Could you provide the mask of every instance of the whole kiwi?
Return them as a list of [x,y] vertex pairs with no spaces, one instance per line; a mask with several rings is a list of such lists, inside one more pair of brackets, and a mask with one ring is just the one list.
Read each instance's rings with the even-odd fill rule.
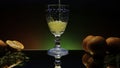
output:
[[106,42],[105,38],[101,36],[96,36],[90,35],[86,37],[83,41],[83,45],[82,45],[84,50],[92,55],[101,55],[99,56],[104,55],[105,55],[106,46]]
[[120,38],[116,37],[110,37],[106,39],[107,44],[107,48],[108,52],[113,54],[120,53]]

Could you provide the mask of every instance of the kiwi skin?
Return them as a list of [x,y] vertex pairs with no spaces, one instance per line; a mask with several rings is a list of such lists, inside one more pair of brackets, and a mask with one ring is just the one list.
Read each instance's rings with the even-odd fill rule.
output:
[[107,45],[107,50],[109,54],[116,54],[120,53],[120,38],[116,37],[110,37],[106,39]]
[[105,38],[101,36],[96,36],[91,35],[87,36],[83,41],[83,44],[82,44],[84,51],[89,53],[94,56],[98,56],[101,57],[105,55],[106,53],[106,39]]

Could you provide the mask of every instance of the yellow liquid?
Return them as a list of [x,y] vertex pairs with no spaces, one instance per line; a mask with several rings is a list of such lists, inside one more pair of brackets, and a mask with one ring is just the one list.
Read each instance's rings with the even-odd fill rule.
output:
[[63,33],[66,27],[67,23],[66,22],[58,21],[52,21],[48,23],[48,25],[50,29],[51,32],[56,35],[59,35]]

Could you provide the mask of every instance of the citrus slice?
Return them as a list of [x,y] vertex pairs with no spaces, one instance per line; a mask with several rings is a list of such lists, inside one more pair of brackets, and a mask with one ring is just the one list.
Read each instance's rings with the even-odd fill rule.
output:
[[24,45],[18,41],[14,40],[15,41],[10,40],[7,40],[6,43],[7,44],[11,47],[15,49],[20,50],[24,49]]
[[0,40],[0,46],[6,46],[6,45],[3,40]]

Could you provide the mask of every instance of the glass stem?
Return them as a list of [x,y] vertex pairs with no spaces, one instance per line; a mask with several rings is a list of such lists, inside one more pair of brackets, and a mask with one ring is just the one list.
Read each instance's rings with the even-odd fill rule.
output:
[[60,44],[60,36],[55,36],[55,48],[60,48],[61,47]]
[[61,63],[60,59],[55,59],[54,65],[55,63],[55,68],[61,68]]

